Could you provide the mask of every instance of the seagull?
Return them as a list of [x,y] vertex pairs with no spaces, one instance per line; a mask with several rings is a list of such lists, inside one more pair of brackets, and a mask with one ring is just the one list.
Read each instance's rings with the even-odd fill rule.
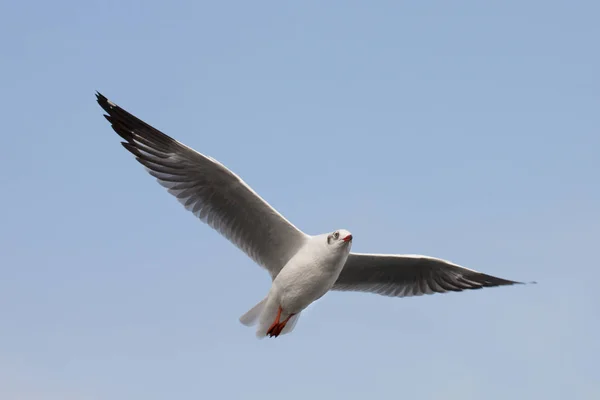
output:
[[131,114],[96,91],[96,97],[114,131],[124,140],[122,144],[168,192],[175,196],[184,207],[223,236],[269,273],[272,281],[267,295],[257,304],[239,318],[240,323],[250,327],[255,325],[257,338],[277,337],[293,330],[302,311],[330,291],[344,291],[367,292],[392,297],[407,297],[525,283],[500,278],[469,269],[445,260],[422,255],[369,254],[351,252],[353,234],[344,228],[316,235],[309,235],[300,230],[272,207],[237,175],[215,159],[200,153],[167,135]]

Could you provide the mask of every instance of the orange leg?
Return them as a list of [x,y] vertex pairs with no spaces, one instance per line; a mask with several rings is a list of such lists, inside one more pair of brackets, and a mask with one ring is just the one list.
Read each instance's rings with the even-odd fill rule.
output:
[[290,314],[286,319],[277,326],[276,331],[276,336],[280,335],[282,330],[283,330],[287,323],[294,314]]
[[279,325],[282,309],[280,306],[278,309],[277,315],[274,321],[267,331],[267,335],[272,336],[273,336],[274,329]]
[[283,322],[279,322],[281,317],[282,309],[283,308],[279,307],[277,316],[276,316],[275,320],[267,332],[267,334],[271,337],[275,337],[279,336],[282,330],[283,330],[287,323],[294,314],[290,314]]

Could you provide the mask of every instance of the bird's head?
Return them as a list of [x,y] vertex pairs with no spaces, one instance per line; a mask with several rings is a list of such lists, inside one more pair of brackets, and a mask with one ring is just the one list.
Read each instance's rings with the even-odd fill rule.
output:
[[353,238],[351,233],[344,229],[339,229],[327,235],[327,241],[328,245],[335,246],[350,246]]

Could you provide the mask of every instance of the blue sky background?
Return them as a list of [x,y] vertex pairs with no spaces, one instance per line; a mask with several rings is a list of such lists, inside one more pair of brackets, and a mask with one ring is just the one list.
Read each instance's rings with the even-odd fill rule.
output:
[[[600,103],[599,2],[589,1],[507,1],[490,4],[479,1],[175,2],[112,0],[88,1],[0,2],[0,69],[2,136],[0,219],[0,398],[7,400],[273,398],[572,399],[600,399],[600,310],[598,249],[600,234]],[[143,170],[120,145],[94,98],[95,90],[186,144],[225,163],[302,230],[312,234],[345,227],[353,232],[355,252],[424,253],[510,279],[540,282],[534,285],[401,299],[354,293],[329,293],[304,313],[293,334],[261,342],[237,318],[264,296],[271,284],[268,275],[236,248],[190,214]]]

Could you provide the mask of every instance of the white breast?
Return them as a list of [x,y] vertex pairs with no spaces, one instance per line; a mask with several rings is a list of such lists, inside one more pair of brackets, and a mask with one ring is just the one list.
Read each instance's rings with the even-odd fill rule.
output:
[[271,290],[271,294],[277,297],[282,308],[289,313],[298,313],[329,291],[337,279],[344,265],[350,251],[350,246],[336,246],[328,245],[325,236],[314,236],[290,260],[284,267],[274,281]]

